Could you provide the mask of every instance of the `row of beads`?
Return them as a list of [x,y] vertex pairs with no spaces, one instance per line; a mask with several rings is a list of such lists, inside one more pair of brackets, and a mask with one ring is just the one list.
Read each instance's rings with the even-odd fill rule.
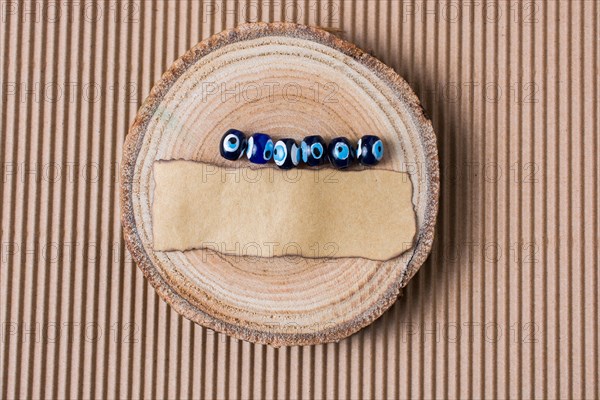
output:
[[353,147],[349,140],[343,137],[335,138],[327,145],[322,137],[318,135],[308,136],[303,139],[299,148],[294,140],[290,138],[280,139],[274,144],[270,136],[262,133],[254,133],[247,140],[243,132],[235,129],[230,129],[223,136],[220,143],[220,155],[229,160],[237,160],[245,154],[250,162],[258,164],[264,164],[273,159],[276,165],[282,169],[288,169],[298,166],[301,161],[310,166],[318,166],[322,164],[328,159],[334,167],[341,169],[346,168],[352,164],[355,160],[364,165],[371,166],[377,164],[383,156],[383,144],[379,137],[372,135],[363,136],[358,142],[356,147]]

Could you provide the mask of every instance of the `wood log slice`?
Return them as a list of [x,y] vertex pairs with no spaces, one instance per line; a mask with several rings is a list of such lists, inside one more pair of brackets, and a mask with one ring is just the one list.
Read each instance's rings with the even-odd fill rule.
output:
[[[225,31],[199,43],[174,63],[154,87],[135,118],[124,145],[121,187],[121,210],[125,241],[136,263],[162,298],[183,316],[201,325],[243,340],[277,346],[314,344],[340,340],[370,324],[395,302],[402,289],[426,259],[431,248],[438,205],[439,170],[435,135],[418,99],[406,82],[389,67],[350,43],[324,30],[290,23],[252,23]],[[383,138],[386,147],[384,159],[376,168],[410,172],[413,185],[413,200],[417,221],[417,237],[414,247],[397,258],[383,262],[354,258],[275,258],[224,255],[216,251],[154,252],[152,242],[153,163],[157,160],[186,159],[230,167],[231,162],[221,158],[218,149],[220,137],[229,127],[248,132],[265,132],[275,137],[291,136],[297,139],[317,133],[328,139],[343,135],[356,142],[363,134],[375,134]],[[232,165],[245,166],[248,160],[239,160]]]

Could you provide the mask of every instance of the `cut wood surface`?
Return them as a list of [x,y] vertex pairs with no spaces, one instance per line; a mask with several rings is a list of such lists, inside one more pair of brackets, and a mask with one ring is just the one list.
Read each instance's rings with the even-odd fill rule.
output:
[[[322,343],[341,339],[368,325],[393,304],[402,289],[424,261],[431,249],[438,200],[439,174],[435,134],[413,91],[393,70],[349,43],[323,30],[289,23],[257,23],[244,25],[214,36],[198,44],[173,64],[154,87],[132,125],[124,147],[121,188],[121,210],[126,243],[137,264],[157,291],[177,312],[198,323],[241,339],[278,346]],[[317,259],[242,257],[206,250],[154,252],[152,239],[153,165],[156,160],[192,160],[223,166],[247,166],[245,159],[233,163],[220,157],[218,147],[221,136],[228,128],[236,128],[248,133],[261,131],[276,137],[292,137],[298,140],[310,134],[321,134],[326,140],[343,135],[356,142],[363,134],[378,134],[386,145],[384,159],[376,168],[409,172],[413,183],[413,202],[417,219],[417,235],[415,247],[396,258],[384,262],[355,258]],[[275,168],[271,163],[262,168]]]

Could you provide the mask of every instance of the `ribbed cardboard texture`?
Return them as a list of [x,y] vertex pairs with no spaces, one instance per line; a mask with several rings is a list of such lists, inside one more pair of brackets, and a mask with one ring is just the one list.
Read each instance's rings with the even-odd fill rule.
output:
[[[599,398],[598,259],[599,205],[598,46],[599,4],[595,1],[496,1],[463,2],[449,1],[351,1],[191,2],[160,1],[47,3],[6,1],[0,3],[2,105],[0,150],[4,179],[0,190],[2,223],[0,398],[132,397],[161,398],[268,398],[527,397]],[[237,341],[198,326],[176,315],[155,293],[125,252],[119,219],[118,172],[124,138],[136,112],[153,84],[173,61],[201,39],[242,22],[285,20],[330,27],[397,70],[415,89],[432,119],[438,138],[442,177],[439,219],[432,256],[406,288],[404,296],[374,324],[337,344],[279,349]]]

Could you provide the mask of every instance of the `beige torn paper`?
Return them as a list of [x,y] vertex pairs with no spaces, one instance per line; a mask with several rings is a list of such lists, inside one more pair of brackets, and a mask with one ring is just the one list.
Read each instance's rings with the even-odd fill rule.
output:
[[166,251],[205,248],[240,256],[300,256],[313,258],[324,257],[361,257],[374,260],[386,260],[397,256],[412,247],[416,231],[415,215],[412,203],[412,187],[409,175],[405,173],[374,169],[358,171],[343,171],[328,169],[296,169],[285,171],[273,168],[223,168],[208,164],[190,161],[156,161],[154,165],[155,190],[152,208],[154,251]]

